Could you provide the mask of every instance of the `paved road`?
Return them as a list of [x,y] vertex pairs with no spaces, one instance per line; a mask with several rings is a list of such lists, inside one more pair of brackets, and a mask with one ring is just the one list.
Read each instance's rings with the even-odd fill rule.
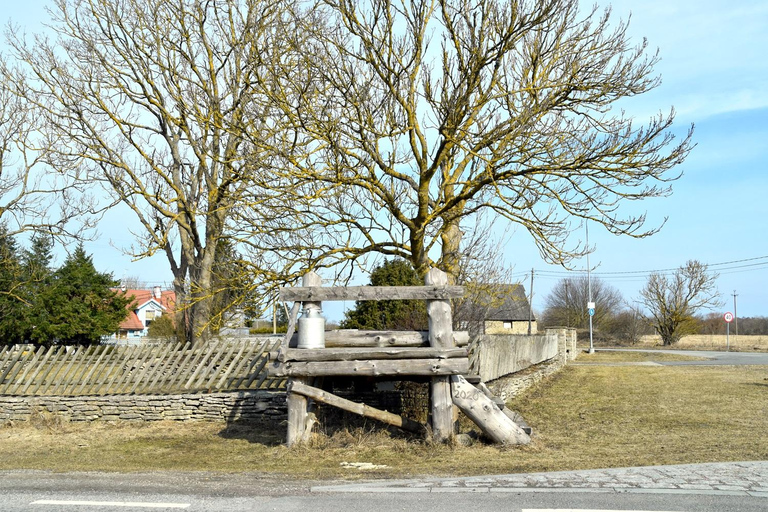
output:
[[653,353],[672,353],[687,356],[702,358],[707,358],[704,360],[682,361],[663,361],[647,363],[637,363],[642,364],[673,366],[700,365],[763,365],[768,366],[768,353],[759,352],[735,352],[713,351],[673,350],[631,349],[597,349],[597,351],[619,351]]
[[92,473],[60,474],[34,471],[0,471],[0,510],[51,512],[94,510],[122,511],[165,510],[291,511],[298,510],[317,512],[371,512],[376,510],[467,511],[477,512],[567,510],[618,510],[722,512],[733,511],[747,512],[768,510],[768,461],[668,466],[455,478],[360,482],[356,483],[283,481],[274,477],[252,474],[169,473],[122,474]]

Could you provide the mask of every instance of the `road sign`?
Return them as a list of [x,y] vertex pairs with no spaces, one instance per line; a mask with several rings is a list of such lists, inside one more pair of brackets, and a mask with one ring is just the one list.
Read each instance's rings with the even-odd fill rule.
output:
[[588,309],[595,309],[596,305],[595,302],[590,302],[592,301],[588,302]]
[[594,316],[595,312],[595,309],[593,308],[589,308],[588,311],[588,313],[590,316]]
[[730,312],[726,312],[724,315],[724,319],[726,323],[729,323],[733,321],[734,319],[734,315]]

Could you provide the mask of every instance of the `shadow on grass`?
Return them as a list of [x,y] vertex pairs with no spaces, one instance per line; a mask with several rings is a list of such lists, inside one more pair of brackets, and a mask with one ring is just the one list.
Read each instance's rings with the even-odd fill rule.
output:
[[268,421],[241,420],[229,421],[224,429],[218,432],[218,436],[224,439],[231,439],[244,440],[253,444],[260,444],[266,446],[277,446],[285,443],[286,427],[284,421],[266,422]]

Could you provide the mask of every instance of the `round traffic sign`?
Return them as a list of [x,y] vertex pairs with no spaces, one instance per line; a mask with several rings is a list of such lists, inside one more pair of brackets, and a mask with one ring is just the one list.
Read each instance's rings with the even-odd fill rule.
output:
[[724,319],[726,323],[729,323],[733,321],[734,320],[734,316],[732,313],[728,312],[724,314]]

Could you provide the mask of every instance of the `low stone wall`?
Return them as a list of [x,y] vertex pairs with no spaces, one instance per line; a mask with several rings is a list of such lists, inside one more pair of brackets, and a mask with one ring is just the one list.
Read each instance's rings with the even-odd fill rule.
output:
[[28,421],[34,414],[41,413],[55,414],[69,421],[121,421],[125,420],[146,421],[172,420],[243,421],[255,421],[267,419],[279,421],[287,418],[286,395],[284,391],[246,391],[234,393],[150,396],[144,395],[64,397],[57,396],[43,397],[14,397],[0,396],[0,424],[10,421]]
[[547,329],[544,335],[483,335],[479,337],[474,348],[476,363],[473,369],[478,372],[484,382],[492,381],[504,376],[522,371],[531,366],[556,358],[562,358],[566,361],[575,359],[576,353],[576,333],[574,329],[559,328],[555,329]]
[[555,358],[530,368],[523,372],[516,374],[506,376],[487,383],[487,385],[493,392],[497,396],[506,402],[548,377],[554,374],[564,367],[567,363],[565,359],[561,358]]

